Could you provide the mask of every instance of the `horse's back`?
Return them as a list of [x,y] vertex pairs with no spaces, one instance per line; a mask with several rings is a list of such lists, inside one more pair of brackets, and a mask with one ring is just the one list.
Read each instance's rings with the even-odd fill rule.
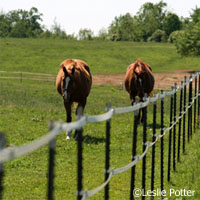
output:
[[[136,62],[129,65],[126,71],[124,83],[125,85],[125,87],[128,93],[136,95],[140,89],[140,86],[137,80],[140,75],[143,74],[142,79],[144,79],[144,83],[143,88],[145,93],[150,94],[154,87],[154,82],[155,82],[153,74],[149,65],[141,61],[141,59],[138,59]],[[143,66],[143,70],[137,68],[137,65],[141,65]]]
[[[64,79],[65,75],[63,71],[63,69],[64,67],[69,75],[70,73],[73,77],[74,81],[73,86],[73,93],[76,99],[86,98],[89,95],[92,83],[92,76],[90,72],[90,69],[87,63],[81,60],[75,59],[66,59],[68,60],[64,60],[60,65],[60,69],[57,76],[56,81],[56,86],[57,90],[61,95],[62,85],[63,84],[61,84]],[[74,71],[72,75],[72,72],[73,70],[72,70],[74,68]]]

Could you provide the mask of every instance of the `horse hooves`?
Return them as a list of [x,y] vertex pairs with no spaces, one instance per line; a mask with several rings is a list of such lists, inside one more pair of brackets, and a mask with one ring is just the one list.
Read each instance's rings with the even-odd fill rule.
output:
[[68,132],[67,133],[66,140],[70,140],[71,134],[72,136],[72,131]]
[[66,140],[70,140],[70,136],[68,136],[67,135]]

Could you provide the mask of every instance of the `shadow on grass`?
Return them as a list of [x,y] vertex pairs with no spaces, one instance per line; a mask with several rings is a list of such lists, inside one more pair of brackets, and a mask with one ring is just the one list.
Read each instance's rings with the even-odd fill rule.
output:
[[100,138],[87,135],[83,137],[83,142],[87,144],[94,144],[105,143],[105,138]]
[[[149,128],[152,128],[153,130],[153,123],[149,124],[147,124],[148,129]],[[156,123],[156,128],[158,129],[159,128],[160,130],[161,126],[161,125]],[[164,127],[165,129],[165,126]]]
[[[153,123],[149,124],[151,123],[147,124],[147,128],[149,128],[153,129]],[[156,124],[156,129],[160,129],[161,127],[161,125],[157,123]],[[138,126],[143,126],[143,123],[139,123]],[[166,127],[165,125],[164,128]]]

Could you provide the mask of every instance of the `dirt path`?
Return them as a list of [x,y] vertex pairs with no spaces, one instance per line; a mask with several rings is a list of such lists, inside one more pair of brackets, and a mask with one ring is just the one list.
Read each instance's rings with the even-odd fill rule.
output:
[[[184,76],[187,76],[187,80],[191,74],[195,72],[191,70],[175,70],[170,72],[164,73],[153,73],[155,78],[155,84],[154,89],[170,89],[172,85],[173,86],[175,82],[179,85],[184,79]],[[109,74],[103,75],[93,75],[93,84],[98,85],[114,85],[123,87],[123,82],[125,74]]]

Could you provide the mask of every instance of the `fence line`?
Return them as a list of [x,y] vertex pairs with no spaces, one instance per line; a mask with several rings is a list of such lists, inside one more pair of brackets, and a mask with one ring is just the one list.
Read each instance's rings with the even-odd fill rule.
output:
[[[46,135],[28,144],[23,145],[19,147],[5,148],[0,151],[0,165],[7,161],[11,160],[36,150],[41,147],[50,142],[58,135],[59,135],[62,130],[69,131],[76,129],[77,130],[81,129],[86,123],[92,123],[106,121],[110,120],[114,114],[120,114],[130,112],[135,112],[139,109],[143,109],[147,107],[149,103],[156,103],[159,99],[163,99],[167,96],[175,96],[177,91],[180,89],[185,89],[187,84],[191,84],[194,78],[198,76],[200,77],[200,72],[198,72],[193,75],[186,81],[179,86],[175,86],[170,92],[164,92],[157,94],[151,98],[145,98],[143,103],[138,103],[133,105],[133,106],[121,108],[111,108],[105,113],[100,115],[92,116],[83,115],[77,122],[68,123],[52,122],[52,130]],[[143,146],[144,144],[143,152],[141,155],[137,155],[133,158],[132,162],[123,167],[116,169],[108,169],[106,172],[108,176],[104,183],[98,187],[92,190],[88,191],[82,191],[81,185],[78,190],[79,200],[82,196],[82,199],[86,199],[88,197],[92,196],[107,186],[111,179],[113,175],[119,174],[135,166],[138,162],[144,158],[149,148],[155,144],[159,140],[157,139],[163,138],[166,133],[176,127],[176,124],[180,121],[178,120],[182,119],[185,115],[187,111],[189,119],[188,122],[192,122],[191,110],[192,106],[198,98],[198,104],[199,106],[200,91],[197,93],[192,99],[192,95],[190,92],[189,95],[188,106],[185,105],[184,109],[179,116],[176,116],[176,109],[174,109],[174,116],[172,121],[171,119],[170,127],[166,128],[162,128],[162,134],[154,134],[155,139],[152,143],[144,140]],[[192,129],[190,123],[188,131],[188,137],[190,137],[192,133],[190,132]],[[200,110],[198,106],[198,115]],[[173,105],[176,106],[175,100]],[[143,172],[145,179],[145,171]],[[144,164],[144,170],[145,170],[145,162]]]
[[[7,147],[0,151],[0,163],[3,163],[17,158],[32,152],[40,148],[46,144],[48,143],[62,131],[71,131],[76,129],[80,129],[82,127],[87,123],[92,123],[101,122],[110,119],[115,114],[119,114],[136,111],[141,108],[143,108],[149,104],[150,102],[154,102],[161,98],[163,98],[167,95],[174,94],[174,90],[170,92],[164,93],[163,95],[161,94],[155,95],[158,97],[155,97],[147,98],[147,101],[143,103],[139,103],[135,105],[129,107],[121,108],[113,108],[111,109],[107,112],[103,114],[94,116],[89,116],[85,115],[79,120],[75,122],[67,123],[54,122],[54,128],[46,135],[30,143],[18,147],[12,146],[14,147]],[[184,111],[181,117],[187,112],[187,111],[191,106],[192,104],[187,107],[185,113]],[[198,94],[198,96],[193,98],[192,103],[194,103],[194,101],[200,94]],[[169,131],[172,128],[166,128],[165,130]],[[173,122],[172,127],[176,124],[174,123]],[[179,119],[179,116],[175,118]]]
[[[192,104],[187,107],[185,112],[183,112],[181,116],[177,117],[175,117],[176,119],[176,121],[173,121],[171,126],[167,128],[164,128],[164,131],[162,135],[156,134],[154,135],[156,139],[155,140],[154,142],[150,142],[148,141],[144,144],[142,145],[147,146],[141,155],[136,155],[134,160],[130,163],[123,167],[116,169],[111,169],[107,171],[110,173],[110,174],[108,178],[105,183],[104,183],[100,186],[94,189],[89,191],[87,190],[81,192],[83,196],[82,200],[84,200],[87,198],[92,196],[97,193],[101,190],[108,184],[112,177],[114,175],[122,173],[128,170],[134,166],[141,160],[142,160],[147,153],[149,148],[153,146],[158,140],[159,139],[163,138],[165,134],[174,128],[179,121],[183,116],[183,115],[187,113]],[[194,97],[192,103],[194,103],[195,98]],[[199,95],[200,97],[200,94]]]
[[19,75],[24,74],[32,75],[45,76],[51,76],[56,77],[56,75],[54,74],[38,73],[28,72],[20,72],[6,71],[0,71],[0,73],[6,73],[11,74],[9,73],[14,74],[21,74]]
[[[27,72],[14,72],[4,71],[0,71],[0,74],[7,74],[7,75],[5,76],[0,75],[0,79],[11,79],[20,80],[22,82],[24,80],[41,81],[50,82],[54,82],[56,79],[56,75],[54,74],[37,73]],[[8,73],[9,74],[13,74],[13,75],[13,76],[8,76]],[[14,76],[14,73],[15,74],[19,76]],[[29,76],[30,74],[31,76],[31,77]],[[25,75],[27,76],[24,76]]]

